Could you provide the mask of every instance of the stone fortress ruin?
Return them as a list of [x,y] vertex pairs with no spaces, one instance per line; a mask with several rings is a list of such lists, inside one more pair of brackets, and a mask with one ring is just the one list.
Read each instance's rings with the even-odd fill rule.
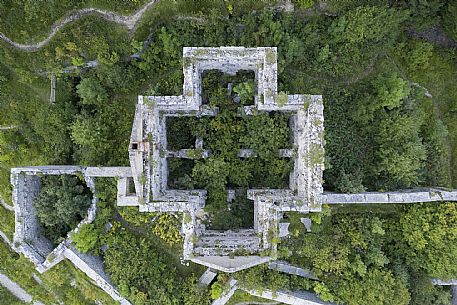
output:
[[[119,193],[118,205],[139,206],[139,211],[150,212],[184,212],[182,231],[184,235],[184,245],[183,258],[225,272],[235,272],[268,261],[275,255],[279,221],[283,212],[294,211],[306,213],[310,211],[320,211],[322,202],[323,146],[323,110],[322,97],[317,95],[295,95],[277,94],[277,48],[254,48],[229,47],[225,48],[184,48],[184,81],[183,96],[139,96],[131,137],[129,155],[136,194]],[[206,71],[216,69],[231,75],[240,70],[254,70],[257,86],[254,105],[238,109],[248,115],[266,111],[287,111],[293,113],[291,124],[294,148],[280,151],[281,155],[293,158],[294,168],[290,176],[289,189],[249,189],[247,195],[254,203],[254,228],[223,232],[212,230],[206,230],[198,216],[204,213],[206,190],[174,190],[167,187],[168,170],[167,157],[172,156],[180,158],[204,158],[210,155],[211,151],[203,149],[203,140],[197,138],[195,146],[199,153],[187,149],[176,151],[168,151],[166,123],[168,117],[185,116],[217,116],[218,109],[202,104],[202,74]],[[119,183],[119,191],[128,189],[128,179],[121,179]],[[246,149],[239,152],[240,156],[247,157],[254,154],[253,150]],[[234,255],[238,250],[243,250],[257,255]]]
[[[118,182],[117,206],[136,206],[141,212],[182,213],[183,258],[222,272],[234,272],[274,260],[280,238],[287,235],[287,224],[281,221],[285,212],[298,212],[304,214],[321,211],[322,204],[373,203],[407,203],[437,201],[457,201],[457,192],[442,189],[381,193],[342,194],[324,193],[323,188],[324,153],[323,140],[324,124],[322,95],[288,95],[277,90],[277,49],[273,47],[252,48],[236,47],[203,47],[195,48],[183,48],[184,76],[183,94],[178,96],[139,96],[132,129],[129,147],[130,167],[99,167],[59,166],[25,167],[12,169],[11,176],[16,219],[16,227],[13,244],[16,251],[23,254],[35,264],[39,272],[44,272],[66,257],[116,300],[124,304],[129,304],[110,283],[108,276],[104,273],[102,261],[96,257],[78,252],[71,244],[71,235],[56,248],[42,235],[32,203],[40,190],[40,176],[45,175],[82,175],[87,185],[93,191],[93,200],[86,217],[73,232],[77,232],[82,224],[91,222],[95,219],[97,201],[94,181],[95,177],[116,177]],[[254,71],[257,91],[254,100],[254,105],[240,106],[239,111],[247,116],[262,112],[287,112],[292,114],[290,125],[293,141],[293,149],[282,149],[278,154],[293,160],[288,189],[249,189],[246,196],[254,203],[253,228],[227,231],[209,230],[201,220],[207,193],[199,189],[185,190],[169,189],[168,184],[168,158],[203,159],[211,155],[211,151],[204,149],[203,139],[195,139],[195,149],[170,150],[167,144],[167,117],[217,117],[218,109],[202,103],[202,73],[209,70],[219,70],[228,74],[234,74],[240,70]],[[240,157],[248,158],[256,154],[252,149],[244,149],[239,152]],[[304,216],[303,223],[309,228],[310,220]]]

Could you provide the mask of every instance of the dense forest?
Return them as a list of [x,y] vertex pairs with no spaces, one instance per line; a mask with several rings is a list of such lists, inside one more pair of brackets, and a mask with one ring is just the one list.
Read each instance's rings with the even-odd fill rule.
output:
[[[9,169],[21,165],[70,164],[105,166],[128,165],[128,143],[137,95],[182,95],[182,47],[187,46],[274,46],[278,48],[279,90],[289,94],[323,94],[325,109],[325,190],[343,192],[380,191],[429,186],[457,187],[457,2],[449,0],[326,0],[293,0],[294,12],[285,12],[279,1],[163,0],[152,6],[133,32],[91,14],[67,25],[47,44],[36,52],[24,52],[0,40],[0,195],[8,202],[11,197]],[[431,285],[431,278],[449,279],[456,276],[457,240],[457,211],[455,203],[401,205],[334,207],[312,215],[313,231],[306,233],[298,215],[290,214],[292,236],[279,243],[280,258],[313,271],[320,281],[308,280],[271,271],[262,266],[234,274],[241,286],[254,289],[304,289],[316,291],[323,299],[347,305],[413,304],[422,305],[450,304],[450,289]],[[220,274],[208,291],[194,285],[203,268],[194,265],[184,266],[178,261],[183,242],[178,230],[183,215],[142,214],[135,210],[115,207],[115,181],[99,180],[100,209],[95,222],[85,227],[74,239],[79,250],[103,255],[108,272],[121,292],[136,304],[207,304],[226,289],[228,277]],[[218,88],[228,80],[217,74],[205,77],[206,102],[225,108],[222,116],[190,123],[178,120],[171,122],[177,130],[186,129],[190,138],[203,135],[209,147],[216,152],[212,158],[192,164],[170,164],[174,187],[201,186],[209,190],[217,227],[223,228],[232,215],[217,214],[226,186],[246,187],[259,184],[262,176],[272,177],[269,186],[281,186],[291,165],[272,155],[271,151],[288,145],[286,117],[257,115],[251,122],[238,119]],[[1,2],[0,32],[18,43],[34,43],[46,37],[52,24],[71,10],[92,6],[129,14],[146,2],[142,0],[104,1],[5,0]],[[75,271],[50,271],[46,281],[67,304],[78,304],[78,292],[90,304],[90,290]],[[84,209],[73,211],[65,223],[52,222],[61,210],[42,204],[37,204],[47,211],[41,222],[53,227],[55,242],[84,214]],[[0,273],[16,274],[18,282],[29,264],[0,245]],[[252,85],[250,75],[240,75],[235,89],[245,104],[251,103]],[[234,153],[242,144],[259,150],[259,157],[242,165]],[[0,206],[0,229],[10,235],[14,229],[14,215]],[[85,207],[90,197],[77,180],[53,183],[76,186],[74,194]],[[247,136],[267,129],[274,125],[277,141]],[[50,80],[53,74],[57,77],[56,102],[50,103]],[[175,148],[191,148],[192,141],[175,138]],[[63,284],[71,277],[78,277],[77,288]],[[48,303],[51,297],[37,287],[37,295]],[[26,287],[33,287],[31,276],[22,276]],[[243,227],[247,221],[240,215],[237,226]],[[49,187],[48,196],[63,191]],[[98,61],[95,68],[87,67],[85,62]],[[106,223],[114,226],[106,233]],[[239,293],[241,301],[249,297]]]

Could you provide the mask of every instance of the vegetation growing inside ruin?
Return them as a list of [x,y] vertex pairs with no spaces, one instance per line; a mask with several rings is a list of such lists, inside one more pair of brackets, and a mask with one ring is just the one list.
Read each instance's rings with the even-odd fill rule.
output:
[[[456,186],[457,164],[456,53],[456,5],[453,1],[435,0],[413,1],[297,1],[294,12],[286,13],[271,9],[274,1],[159,1],[145,17],[132,37],[121,27],[92,15],[67,25],[41,50],[29,54],[0,42],[0,125],[16,127],[0,131],[0,193],[10,202],[9,171],[13,166],[47,164],[128,165],[127,151],[136,94],[171,95],[182,93],[182,46],[278,46],[279,90],[288,93],[324,94],[326,154],[325,188],[332,191],[351,192],[421,186]],[[354,207],[338,209],[311,233],[303,233],[287,246],[293,253],[288,260],[311,268],[322,277],[322,283],[308,286],[327,299],[341,300],[348,304],[449,304],[449,290],[430,285],[430,276],[455,276],[442,270],[456,271],[447,262],[454,258],[454,226],[445,226],[440,222],[453,220],[453,210],[446,204],[441,211],[436,205],[380,208],[367,211]],[[0,31],[18,42],[37,42],[48,32],[50,24],[73,8],[94,5],[112,9],[113,1],[22,1],[1,2]],[[57,276],[72,267],[57,265],[52,292],[65,295],[57,301],[53,295],[33,281],[30,263],[10,253],[0,244],[1,269],[46,303],[80,304],[92,298],[80,297],[81,288],[71,288],[69,278]],[[144,292],[138,286],[143,279],[139,276],[129,278],[128,293],[140,303]],[[49,104],[49,78],[45,71],[57,73],[56,105]],[[143,1],[116,1],[116,9],[126,12],[138,7]],[[1,231],[11,228],[11,212],[0,212]],[[421,40],[414,33],[433,28],[443,35],[426,35]],[[81,68],[83,61],[99,60],[99,67],[92,69]],[[87,248],[101,248],[100,238],[94,243],[92,235],[88,234]],[[246,176],[244,171],[233,171],[235,177],[225,176],[230,181]],[[61,73],[62,68],[74,64],[78,66],[72,73]],[[264,281],[267,286],[276,281],[273,274],[267,274]],[[93,224],[101,237],[105,223]],[[248,83],[235,89],[245,93],[251,90]],[[192,168],[183,184],[195,180]],[[157,258],[158,246],[146,248]],[[282,168],[281,164],[265,164],[274,170]],[[135,53],[140,54],[141,60],[129,57]],[[199,169],[206,170],[205,163],[200,161]],[[193,304],[183,297],[179,302]],[[133,233],[123,235],[128,241],[131,237]],[[109,208],[110,217],[116,214]]]
[[[99,200],[96,218],[92,224],[84,226],[79,233],[73,235],[73,241],[78,250],[102,256],[108,272],[122,295],[128,298],[135,304],[183,304],[192,305],[207,304],[209,300],[207,291],[196,286],[196,275],[204,272],[202,267],[195,265],[188,267],[181,265],[179,253],[182,249],[182,238],[179,231],[181,224],[181,215],[176,215],[152,213],[140,213],[137,207],[116,207],[116,180],[109,178],[96,178],[97,196]],[[101,250],[103,245],[107,247],[105,251]]]
[[65,239],[68,232],[77,226],[80,221],[87,215],[87,211],[91,203],[91,192],[77,176],[63,175],[58,176],[45,176],[41,178],[41,188],[40,192],[32,204],[36,210],[37,216],[45,236],[49,238],[54,244],[58,244],[63,239]]
[[[292,165],[289,159],[280,157],[279,149],[291,148],[291,134],[288,121],[290,114],[281,112],[259,113],[252,115],[243,114],[242,105],[252,104],[254,100],[254,83],[246,78],[250,73],[240,73],[232,78],[219,72],[211,71],[203,78],[203,101],[212,107],[218,107],[219,112],[215,117],[191,118],[185,117],[169,118],[167,129],[169,144],[168,150],[188,148],[194,148],[195,139],[200,138],[203,142],[203,149],[209,149],[211,153],[208,158],[203,159],[196,152],[193,160],[188,160],[169,158],[169,187],[184,189],[200,188],[208,191],[205,209],[210,215],[209,227],[218,230],[245,228],[252,228],[253,210],[252,202],[247,200],[245,192],[247,188],[288,188],[288,180]],[[236,197],[230,208],[227,202],[228,195],[227,188],[237,188]],[[238,157],[241,149],[253,149],[255,156],[243,158]],[[228,88],[229,82],[233,86],[234,96]]]
[[209,304],[208,292],[203,289],[199,289],[196,284],[196,277],[191,275],[189,270],[184,270],[181,266],[178,270],[179,260],[171,257],[157,248],[157,245],[146,237],[139,235],[124,228],[119,223],[115,223],[107,238],[107,250],[105,254],[105,261],[107,270],[122,295],[126,296],[135,304],[185,304]]

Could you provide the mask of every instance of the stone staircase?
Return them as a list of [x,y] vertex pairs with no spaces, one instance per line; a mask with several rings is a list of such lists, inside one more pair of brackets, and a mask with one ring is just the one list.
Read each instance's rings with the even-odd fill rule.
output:
[[260,246],[260,241],[257,235],[253,229],[247,229],[249,230],[231,231],[226,231],[222,232],[220,231],[208,230],[204,232],[204,235],[200,236],[198,241],[195,246],[194,250],[194,254],[208,256],[245,255],[249,253],[253,253],[258,251]]

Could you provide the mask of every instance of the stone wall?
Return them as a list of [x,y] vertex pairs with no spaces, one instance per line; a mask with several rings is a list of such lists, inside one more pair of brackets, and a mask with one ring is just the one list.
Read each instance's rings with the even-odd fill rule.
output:
[[[23,254],[35,264],[37,270],[41,273],[45,272],[67,257],[74,265],[88,275],[94,282],[114,299],[124,305],[130,305],[130,302],[120,296],[103,270],[103,262],[97,257],[80,253],[71,245],[71,234],[78,232],[83,224],[91,223],[95,219],[97,206],[97,198],[95,190],[95,177],[131,177],[131,170],[127,167],[119,167],[103,168],[71,166],[42,166],[40,167],[33,167],[15,168],[11,170],[11,182],[13,186],[13,200],[15,209],[16,225],[13,248],[18,252]],[[93,193],[93,198],[86,217],[81,221],[75,229],[68,233],[67,238],[54,249],[50,241],[41,235],[41,231],[33,204],[33,201],[41,189],[40,179],[41,175],[64,175],[62,174],[82,175],[87,185]]]
[[335,305],[337,304],[322,301],[316,294],[305,291],[298,291],[294,292],[288,291],[280,291],[274,292],[270,290],[266,289],[260,292],[253,290],[244,290],[254,296],[255,296],[287,304],[294,305]]
[[[202,256],[226,256],[242,249],[251,254],[265,250],[275,257],[279,219],[283,211],[296,211],[300,212],[319,211],[322,203],[323,145],[323,110],[322,95],[288,95],[278,91],[277,76],[277,49],[273,47],[247,48],[241,47],[184,47],[183,52],[183,94],[178,96],[139,96],[131,135],[129,153],[138,202],[132,197],[125,196],[127,185],[127,180],[119,181],[119,205],[138,205],[141,212],[171,212],[178,211],[188,213],[190,221],[183,224],[184,242],[184,258],[189,259],[192,254]],[[189,158],[188,150],[168,151],[166,123],[167,117],[182,116],[215,116],[219,110],[202,104],[202,74],[209,70],[218,70],[233,75],[240,70],[251,70],[255,74],[257,89],[253,106],[245,106],[242,110],[248,115],[261,111],[285,111],[293,113],[292,128],[295,149],[284,150],[277,153],[294,159],[294,169],[291,175],[290,190],[249,191],[248,198],[255,201],[254,232],[249,236],[227,232],[215,238],[211,237],[211,233],[205,233],[205,227],[195,215],[205,206],[206,192],[199,190],[181,191],[168,189],[168,157]],[[255,151],[247,149],[239,152],[241,157],[255,157]],[[206,149],[202,155],[194,158],[206,158],[212,153]],[[197,139],[196,147],[203,147],[202,139]]]
[[408,190],[392,192],[371,192],[352,194],[329,193],[323,194],[325,204],[358,204],[381,203],[393,204],[398,203],[414,203],[427,202],[450,201],[457,201],[457,190],[452,190],[436,188],[428,188],[430,189],[414,190]]
[[318,279],[312,274],[311,270],[309,270],[294,266],[289,264],[289,263],[281,261],[273,261],[268,264],[269,269],[276,270],[285,273],[295,275],[306,278],[316,280]]

